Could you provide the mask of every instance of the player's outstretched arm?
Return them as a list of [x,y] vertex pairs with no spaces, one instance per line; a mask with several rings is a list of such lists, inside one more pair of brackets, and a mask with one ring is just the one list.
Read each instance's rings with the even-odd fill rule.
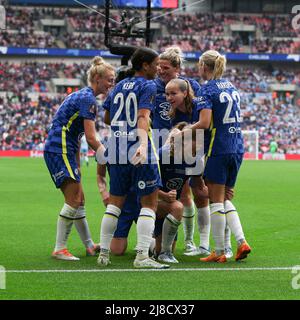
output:
[[92,120],[85,119],[84,122],[84,130],[87,142],[92,149],[96,152],[97,150],[101,145],[100,141],[97,139],[95,126],[95,122]]
[[148,136],[150,110],[146,109],[139,109],[138,114],[137,133],[139,137],[140,145],[133,157],[131,161],[133,165],[137,165],[145,163],[145,162],[147,158]]
[[208,129],[210,126],[212,114],[212,110],[210,109],[202,109],[199,113],[199,121],[194,124],[189,128],[191,129]]

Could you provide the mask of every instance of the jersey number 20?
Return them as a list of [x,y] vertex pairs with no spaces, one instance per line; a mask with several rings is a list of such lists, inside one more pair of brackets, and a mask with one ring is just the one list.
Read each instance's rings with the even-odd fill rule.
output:
[[[225,103],[226,102],[228,103],[223,120],[223,124],[229,124],[242,121],[242,119],[240,115],[240,96],[238,92],[237,91],[233,91],[231,95],[230,94],[226,92],[222,92],[219,97],[221,103]],[[230,117],[231,112],[233,105],[234,102],[236,102],[237,108],[236,112],[234,117]]]
[[[112,126],[118,126],[118,127],[122,126],[123,122],[123,121],[118,120],[120,116],[123,113],[124,105],[125,107],[126,120],[130,127],[135,127],[137,122],[137,98],[135,93],[134,92],[130,92],[126,98],[126,100],[124,99],[124,95],[121,91],[115,96],[114,100],[114,104],[118,104],[120,106],[119,107],[112,120],[111,123]],[[131,115],[131,110],[133,111],[133,117]],[[131,104],[133,106],[133,110],[131,108]]]

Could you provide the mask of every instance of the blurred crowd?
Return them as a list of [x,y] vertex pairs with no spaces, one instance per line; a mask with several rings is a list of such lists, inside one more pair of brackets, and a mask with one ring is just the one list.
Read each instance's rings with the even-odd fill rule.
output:
[[[160,31],[155,36],[154,44],[156,49],[162,50],[166,47],[172,45],[180,45],[184,51],[202,51],[210,49],[215,49],[222,52],[281,53],[300,53],[300,29],[296,30],[292,28],[290,15],[251,15],[194,13],[172,13],[161,17],[161,12],[153,12],[154,22],[160,23]],[[8,7],[6,29],[0,32],[0,46],[6,46],[50,48],[61,47],[81,49],[105,49],[103,32],[105,21],[103,16],[87,10],[63,8],[22,8]],[[242,37],[239,33],[230,31],[230,26],[239,24],[254,26],[255,30],[246,37]],[[64,19],[64,25],[62,29],[47,27],[44,31],[40,19]],[[111,28],[117,28],[122,26],[121,11],[113,11]],[[140,11],[129,11],[124,21],[128,21],[133,16],[145,21],[145,13]],[[129,38],[125,43],[129,44],[140,44],[144,41]]]
[[[85,76],[88,64],[43,63],[32,62],[20,64],[4,62],[0,64],[0,76],[7,80],[0,83],[0,92],[3,92],[0,102],[0,150],[17,150],[21,149],[32,150],[42,150],[47,133],[47,129],[57,108],[64,99],[65,95],[55,95],[48,91],[47,81],[53,77],[82,78],[82,83],[85,84]],[[259,130],[259,152],[268,152],[270,140],[275,139],[279,146],[278,151],[284,153],[300,153],[300,106],[296,106],[295,100],[292,93],[287,93],[283,96],[273,96],[270,92],[269,85],[275,83],[300,85],[300,72],[249,68],[236,68],[228,68],[225,76],[237,86],[241,93],[242,102],[241,107],[244,120],[243,125],[243,130]],[[197,68],[188,66],[183,68],[182,75],[198,79]],[[37,99],[30,98],[32,92],[38,92]],[[103,126],[101,118],[99,118],[97,129]]]
[[273,140],[277,142],[278,146],[277,152],[281,153],[300,154],[300,118],[299,107],[295,108],[291,102],[291,97],[288,96],[274,99],[271,94],[261,93],[252,94],[249,93],[243,97],[243,127],[244,130],[257,130],[259,137],[259,152],[265,153],[269,151],[270,142]]

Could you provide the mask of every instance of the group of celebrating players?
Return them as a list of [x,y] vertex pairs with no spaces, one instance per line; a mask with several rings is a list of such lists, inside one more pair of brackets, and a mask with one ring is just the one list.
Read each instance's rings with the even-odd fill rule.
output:
[[[237,210],[231,201],[234,193],[234,187],[244,153],[240,109],[240,96],[233,84],[222,77],[226,66],[226,58],[216,51],[210,50],[203,53],[199,60],[199,74],[205,82],[201,87],[197,81],[179,76],[184,57],[179,47],[170,47],[160,54],[150,48],[138,48],[131,57],[131,68],[119,74],[116,80],[114,68],[100,57],[95,57],[88,72],[89,86],[67,96],[56,113],[49,131],[44,150],[44,159],[56,187],[61,189],[65,201],[58,218],[56,244],[52,257],[63,260],[80,260],[67,250],[67,239],[74,223],[88,255],[99,255],[96,263],[103,268],[111,264],[110,253],[122,255],[127,247],[127,238],[132,222],[136,222],[137,233],[136,256],[133,264],[135,268],[151,268],[160,269],[169,268],[170,264],[179,263],[174,254],[179,225],[183,224],[185,248],[184,254],[192,256],[201,255],[200,261],[224,263],[233,256],[230,239],[232,232],[237,242],[237,252],[235,256],[236,261],[246,258],[251,249],[245,238]],[[98,188],[106,208],[101,224],[99,246],[92,241],[86,217],[82,185],[80,181],[80,139],[84,133],[90,148],[96,152]],[[96,98],[100,93],[107,96],[103,106],[105,110],[104,120],[111,128],[110,138],[99,142],[95,128],[95,120],[98,109]],[[194,227],[195,205],[197,209],[200,246],[194,244]],[[200,159],[198,138],[204,130],[203,148],[204,156]],[[210,228],[216,250],[210,251]],[[197,170],[192,171],[189,159],[198,159],[193,163]],[[106,184],[106,170],[109,175],[109,191]]]

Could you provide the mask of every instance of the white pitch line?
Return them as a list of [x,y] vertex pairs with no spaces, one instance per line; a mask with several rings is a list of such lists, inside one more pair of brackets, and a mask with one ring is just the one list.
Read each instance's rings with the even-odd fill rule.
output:
[[288,267],[262,267],[246,268],[248,267],[242,268],[188,268],[154,269],[88,269],[60,270],[59,269],[53,270],[5,270],[6,273],[95,273],[118,272],[153,272],[151,271],[160,272],[166,272],[197,271],[201,272],[212,271],[276,271],[293,270],[294,266]]

